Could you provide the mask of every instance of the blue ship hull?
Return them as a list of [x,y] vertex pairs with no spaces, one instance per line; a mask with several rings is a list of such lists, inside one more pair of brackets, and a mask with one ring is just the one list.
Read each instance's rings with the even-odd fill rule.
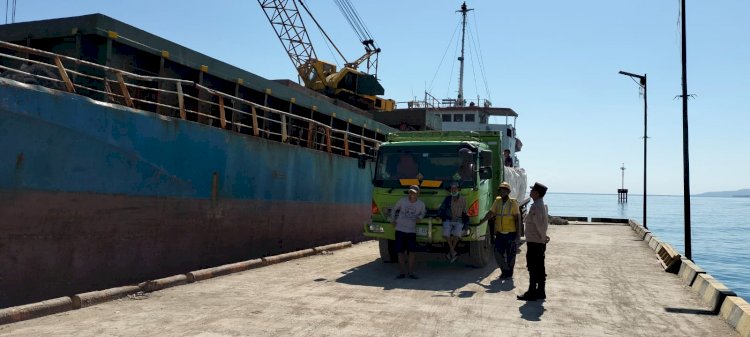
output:
[[0,78],[0,266],[0,308],[8,306],[167,276],[205,267],[346,240],[362,240],[362,225],[369,219],[371,198],[370,168],[360,169],[356,159],[244,135],[201,124],[92,100],[88,98]]

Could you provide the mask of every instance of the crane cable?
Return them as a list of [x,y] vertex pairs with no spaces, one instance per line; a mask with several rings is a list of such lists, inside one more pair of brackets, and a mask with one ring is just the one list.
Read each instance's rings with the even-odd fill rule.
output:
[[10,23],[15,23],[16,12],[17,4],[17,0],[13,0],[11,4],[10,0],[6,0],[5,22],[5,24],[9,24],[9,12],[11,16],[11,20]]
[[324,36],[331,44],[341,57],[344,61],[346,63],[348,62],[343,54],[338,48],[319,23],[312,14],[311,12],[302,0],[296,0],[302,7],[307,13]]
[[371,35],[356,9],[349,0],[334,0],[337,6],[360,40],[362,42],[368,41],[372,41],[374,47],[374,40]]

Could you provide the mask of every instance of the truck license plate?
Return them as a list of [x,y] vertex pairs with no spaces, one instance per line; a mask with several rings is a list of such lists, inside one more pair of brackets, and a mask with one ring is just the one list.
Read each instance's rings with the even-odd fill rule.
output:
[[428,229],[427,227],[419,226],[416,229],[416,234],[419,236],[427,236],[428,234]]

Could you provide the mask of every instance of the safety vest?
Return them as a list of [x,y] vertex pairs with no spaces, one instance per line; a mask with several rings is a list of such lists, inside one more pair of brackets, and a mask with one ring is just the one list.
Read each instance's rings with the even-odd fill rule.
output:
[[501,233],[505,233],[516,232],[517,220],[518,215],[519,217],[517,200],[513,198],[509,198],[507,202],[503,203],[502,197],[497,197],[494,204],[493,212],[496,214],[495,225],[496,232]]

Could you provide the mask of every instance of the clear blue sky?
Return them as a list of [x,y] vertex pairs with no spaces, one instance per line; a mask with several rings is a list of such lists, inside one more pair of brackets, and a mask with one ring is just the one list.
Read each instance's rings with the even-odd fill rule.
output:
[[[669,1],[489,1],[470,1],[470,22],[481,47],[492,104],[512,108],[519,113],[518,134],[525,144],[519,157],[531,180],[546,183],[552,192],[614,193],[620,185],[620,163],[626,164],[625,185],[634,193],[642,193],[643,103],[635,83],[616,72],[648,73],[649,85],[648,194],[682,194],[682,104],[675,96],[680,94],[680,37],[677,0]],[[750,125],[747,98],[750,94],[750,20],[750,2],[746,0],[707,1],[687,1],[689,92],[697,96],[690,103],[691,193],[750,188],[750,161],[746,128]],[[296,77],[295,71],[256,1],[137,0],[123,1],[80,0],[74,1],[18,0],[16,22],[97,13],[102,13],[226,62],[271,79]],[[388,96],[402,102],[421,95],[432,79],[458,22],[460,1],[374,1],[352,0],[382,50],[379,76]],[[361,45],[332,0],[309,1],[311,9],[346,55],[353,59],[361,54]],[[450,50],[434,83],[433,94],[437,96],[455,95],[457,76],[449,77],[454,51]],[[467,64],[466,97],[486,96],[481,77],[474,86],[470,60]],[[320,59],[334,58],[324,43],[313,33]]]

